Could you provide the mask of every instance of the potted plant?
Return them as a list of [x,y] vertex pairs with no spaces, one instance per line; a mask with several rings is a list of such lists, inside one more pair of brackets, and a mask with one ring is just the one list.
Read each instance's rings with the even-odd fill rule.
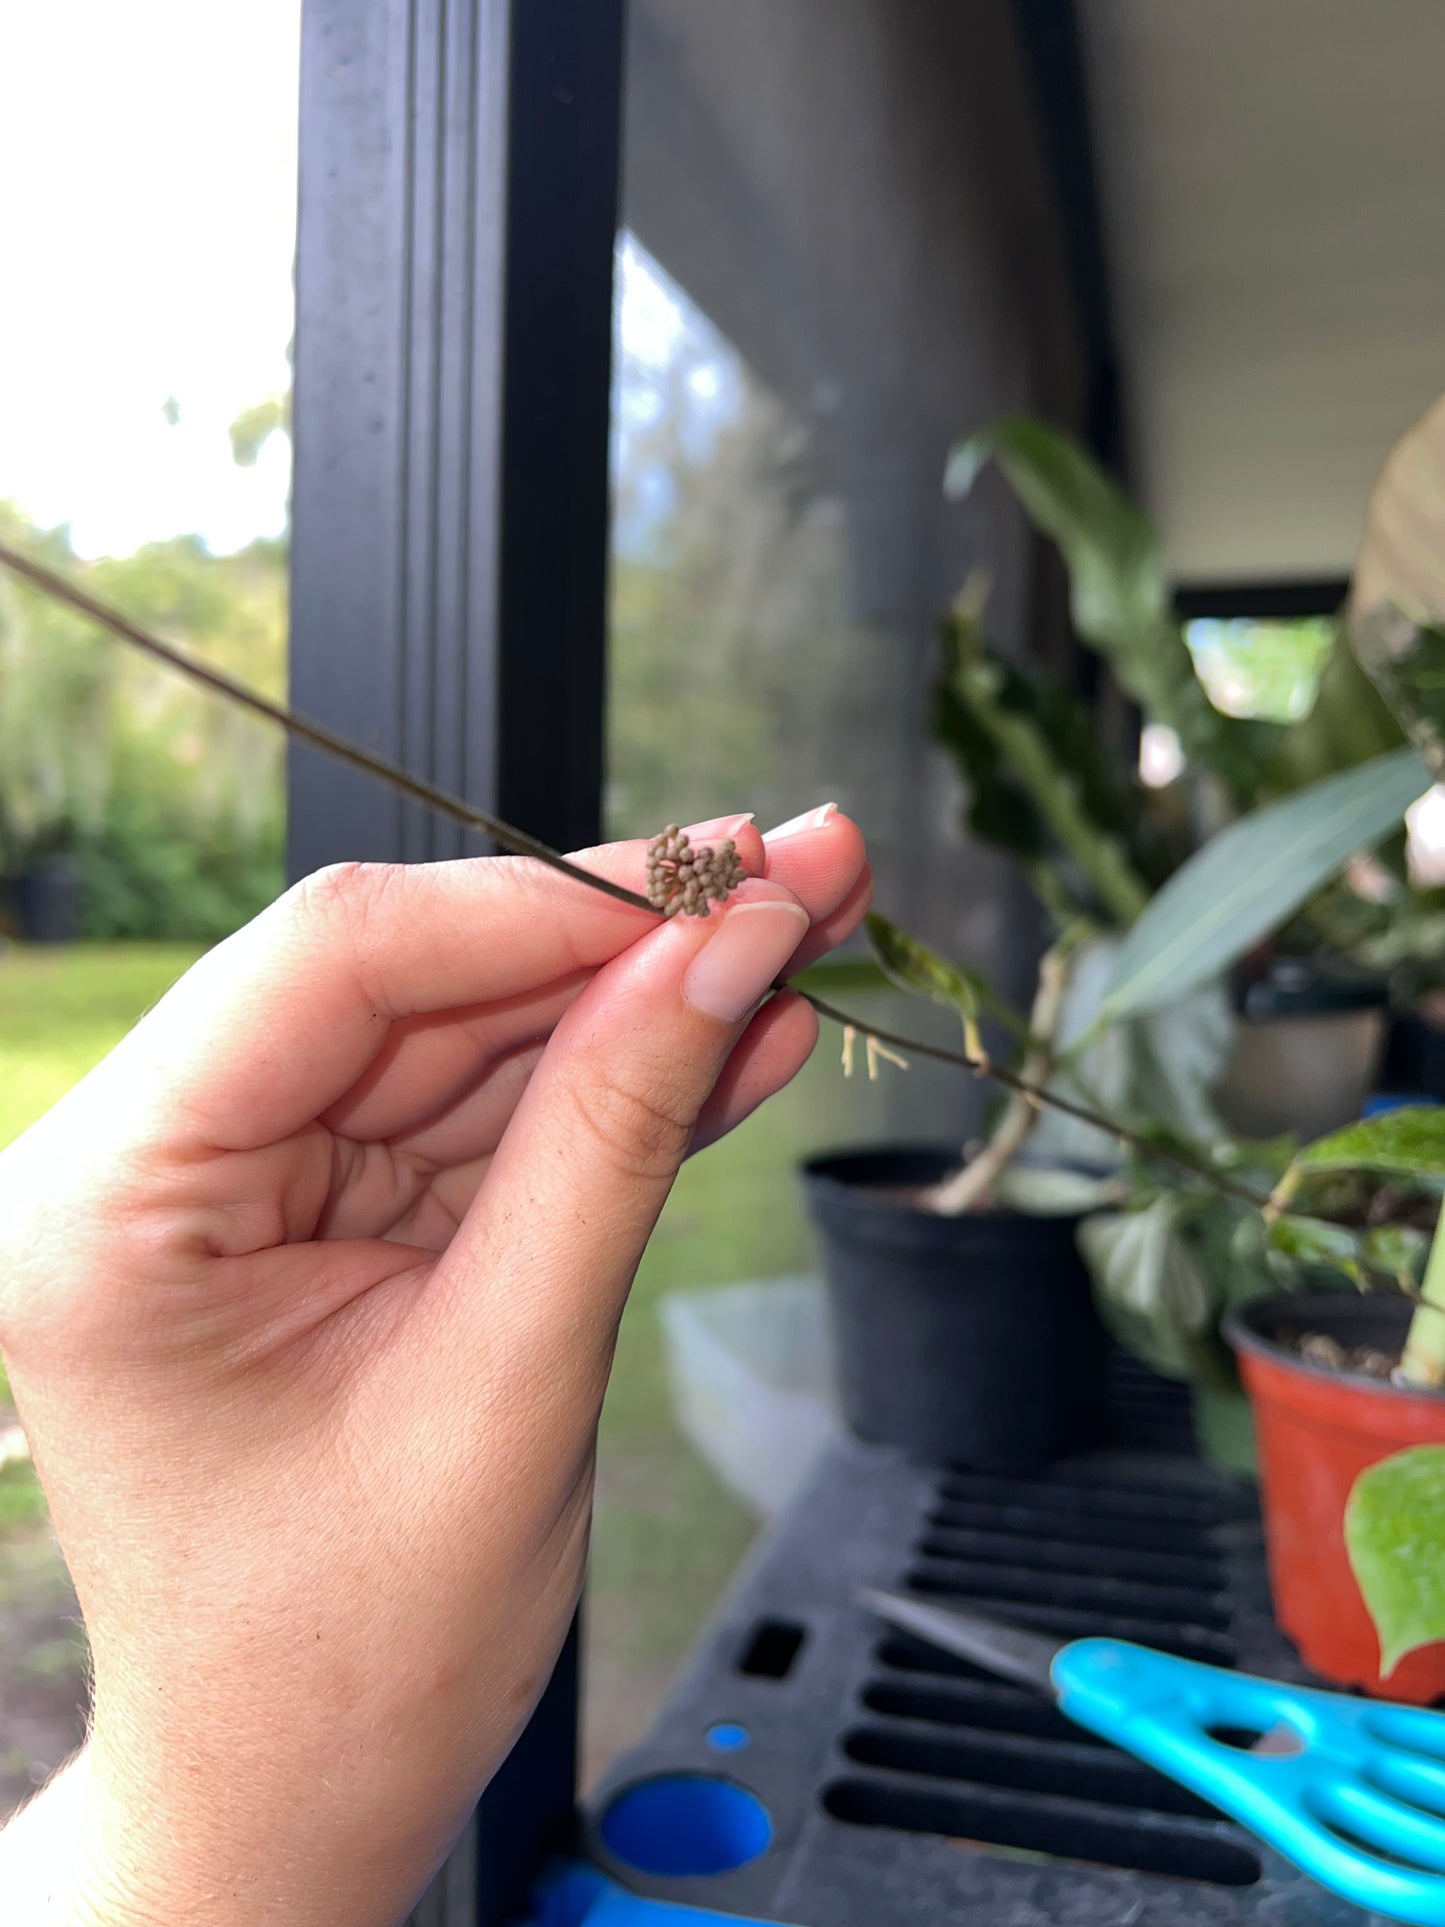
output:
[[[970,1159],[948,1147],[888,1147],[820,1156],[803,1167],[804,1194],[823,1246],[840,1399],[846,1421],[862,1436],[895,1444],[922,1459],[1001,1471],[1024,1471],[1064,1451],[1097,1443],[1106,1432],[1105,1339],[1074,1236],[1083,1215],[1111,1195],[1109,1178],[1086,1166],[1025,1161],[1024,1153],[1039,1113],[1017,1091],[999,1111],[988,1139]],[[959,1008],[971,1050],[984,1061],[978,1019],[984,1006],[1016,1036],[1017,1081],[1026,1087],[1046,1083],[1053,1071],[1056,1031],[1069,978],[1070,945],[1059,943],[1043,960],[1031,1017],[1026,1026],[992,997],[976,976],[955,968],[875,914],[869,918],[869,936],[891,980]],[[865,1036],[872,1071],[876,1041]]]
[[[1157,798],[1102,750],[1088,709],[1055,678],[1006,662],[985,640],[983,590],[970,584],[946,620],[934,720],[966,776],[969,828],[1015,855],[1057,927],[1028,1019],[1004,1007],[983,982],[874,915],[868,930],[890,980],[957,1009],[981,1063],[980,1022],[994,1019],[1015,1089],[972,1158],[946,1148],[904,1148],[814,1159],[804,1173],[809,1207],[823,1234],[843,1403],[854,1427],[928,1457],[1014,1469],[1097,1439],[1104,1425],[1104,1346],[1077,1249],[1078,1244],[1127,1338],[1142,1294],[1164,1307],[1169,1347],[1138,1346],[1154,1362],[1229,1394],[1234,1370],[1216,1335],[1219,1301],[1194,1283],[1203,1256],[1222,1234],[1236,1235],[1205,1180],[1250,1158],[1230,1137],[1211,1099],[1235,1046],[1226,975],[1291,920],[1339,893],[1343,861],[1393,830],[1429,779],[1391,722],[1384,753],[1362,760],[1312,744],[1280,748],[1290,732],[1222,716],[1209,702],[1169,606],[1162,564],[1149,525],[1082,453],[1036,423],[1012,423],[966,446],[951,466],[954,487],[967,487],[984,454],[995,454],[1070,566],[1076,627],[1199,760],[1187,792]],[[1241,820],[1190,858],[1199,823],[1246,808],[1274,780],[1284,799]],[[1045,1088],[1076,1115],[1042,1117],[1036,1093]],[[1192,1170],[1204,1188],[1198,1201],[1177,1180]],[[1304,790],[1270,768],[1315,775]],[[1173,1191],[1156,1193],[1161,1160]],[[1352,752],[1375,741],[1356,731]],[[1121,1129],[1135,1150],[1121,1159]]]
[[[1435,1225],[1423,1265],[1405,1244],[1411,1229],[1392,1213],[1393,1249],[1374,1258],[1397,1267],[1410,1298],[1268,1300],[1244,1307],[1229,1323],[1259,1426],[1271,1579],[1278,1615],[1312,1665],[1331,1678],[1394,1698],[1429,1702],[1445,1692],[1445,1238],[1439,1201],[1445,1190],[1445,1114],[1437,1107],[1397,1108],[1312,1144],[1293,1159],[1274,1196],[1275,1235],[1330,1245],[1359,1272],[1371,1254],[1343,1243],[1340,1227],[1300,1219],[1313,1187],[1365,1169],[1418,1192],[1416,1246],[1425,1243],[1419,1223]],[[1445,773],[1445,543],[1445,408],[1442,401],[1397,444],[1373,492],[1349,601],[1351,643],[1438,779]]]
[[1317,1282],[1335,1287],[1255,1297],[1227,1314],[1224,1333],[1237,1352],[1255,1416],[1271,1585],[1277,1617],[1313,1668],[1334,1682],[1425,1704],[1445,1691],[1445,1374],[1445,1237],[1438,1228],[1445,1185],[1445,1111],[1406,1106],[1348,1127],[1298,1151],[1277,1183],[1267,1215],[1271,1245],[1313,1265]]
[[[954,634],[936,708],[937,734],[955,756],[968,791],[968,829],[1021,861],[1046,910],[1078,903],[1080,888],[1125,928],[1154,891],[1219,828],[1254,809],[1404,745],[1406,730],[1358,662],[1343,624],[1314,623],[1274,643],[1275,673],[1244,692],[1235,689],[1260,641],[1195,650],[1173,612],[1161,548],[1148,521],[1081,449],[1041,422],[1013,419],[974,436],[954,451],[947,480],[954,494],[967,493],[985,462],[995,461],[1038,527],[1056,543],[1069,572],[1074,630],[1105,661],[1117,685],[1139,710],[1148,740],[1173,744],[1169,766],[1146,781],[1124,744],[1101,745],[1096,719],[1043,667],[1011,665],[974,647],[968,662]],[[1411,881],[1403,825],[1376,852],[1333,875],[1234,972],[1227,984],[1239,1027],[1214,1097],[1221,1119],[1236,1136],[1317,1135],[1355,1117],[1382,1053],[1391,982],[1413,997],[1440,976],[1442,902]]]
[[[1354,853],[1388,833],[1429,782],[1423,762],[1407,748],[1338,775],[1235,822],[1175,873],[1121,938],[1080,925],[1046,954],[1030,1021],[1007,1010],[977,973],[951,963],[874,913],[867,928],[881,965],[894,983],[958,1011],[970,1060],[1012,1088],[976,1153],[866,1153],[815,1159],[804,1171],[811,1209],[824,1234],[845,1412],[860,1431],[932,1457],[1014,1470],[1095,1438],[1102,1423],[1102,1360],[1088,1290],[1070,1247],[1079,1247],[1110,1325],[1145,1361],[1223,1396],[1234,1382],[1217,1321],[1230,1301],[1267,1290],[1281,1273],[1302,1286],[1339,1253],[1304,1236],[1292,1218],[1270,1246],[1259,1206],[1289,1167],[1293,1145],[1233,1141],[1212,1119],[1207,1088],[1229,1028],[1219,980]],[[990,1058],[980,1031],[989,1015],[1016,1041],[1004,1059]],[[1056,1346],[1045,1323],[1052,1316],[1064,1336]]]

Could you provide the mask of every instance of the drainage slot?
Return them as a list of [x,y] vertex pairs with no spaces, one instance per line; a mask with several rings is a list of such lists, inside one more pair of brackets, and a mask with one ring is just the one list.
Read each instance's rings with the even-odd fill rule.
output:
[[987,1786],[1076,1798],[1085,1795],[1091,1803],[1206,1819],[1219,1818],[1217,1812],[1195,1796],[1130,1757],[1117,1751],[1073,1746],[1072,1742],[978,1732],[917,1734],[865,1727],[848,1734],[843,1745],[847,1756],[859,1764],[942,1780],[980,1782]]
[[1022,1627],[1036,1628],[1070,1638],[1104,1636],[1119,1638],[1216,1665],[1233,1666],[1236,1660],[1235,1642],[1221,1630],[1179,1624],[1182,1614],[1162,1612],[1155,1618],[1133,1613],[1126,1617],[1068,1605],[1048,1606],[1012,1598],[1003,1606],[998,1597],[985,1595],[951,1580],[937,1580],[926,1574],[911,1574],[908,1583],[912,1592],[941,1596],[963,1607],[975,1607]]
[[918,1550],[926,1558],[1086,1576],[1136,1580],[1212,1592],[1224,1590],[1224,1573],[1218,1557],[1211,1553],[1193,1554],[1121,1547],[1115,1543],[1099,1546],[1062,1543],[1006,1532],[936,1528],[921,1541]]
[[780,1680],[786,1678],[792,1670],[806,1640],[806,1628],[796,1623],[773,1619],[758,1622],[752,1631],[737,1662],[737,1671],[745,1675]]
[[1093,1749],[1103,1749],[1109,1744],[1075,1725],[1042,1697],[1005,1686],[924,1685],[906,1681],[872,1683],[863,1694],[863,1705],[878,1715],[952,1728],[960,1727],[1060,1740]]
[[1045,1506],[993,1505],[959,1500],[942,1503],[931,1510],[930,1525],[940,1530],[975,1529],[1005,1533],[1038,1542],[1056,1542],[1064,1546],[1085,1546],[1210,1556],[1214,1550],[1207,1525],[1183,1523],[1175,1525],[1153,1520],[1083,1518],[1069,1511]]
[[1082,1574],[1062,1575],[968,1561],[960,1562],[938,1560],[909,1574],[908,1583],[912,1590],[965,1593],[979,1599],[1047,1605],[1058,1603],[1073,1609],[1154,1621],[1170,1626],[1186,1625],[1224,1632],[1230,1625],[1230,1614],[1221,1600],[1195,1589],[1156,1585],[1115,1577]]
[[885,1639],[876,1651],[880,1664],[908,1673],[976,1682],[997,1682],[997,1675],[962,1658],[905,1635],[895,1635]]
[[1106,1485],[1056,1479],[1044,1481],[953,1473],[943,1477],[938,1490],[943,1503],[991,1503],[997,1505],[1029,1505],[1064,1512],[1080,1518],[1157,1521],[1169,1525],[1185,1522],[1208,1526],[1219,1522],[1219,1502],[1210,1496],[1152,1483],[1129,1486],[1117,1484]]
[[1233,1887],[1253,1885],[1261,1876],[1260,1860],[1242,1844],[1205,1830],[1200,1823],[1142,1813],[1113,1815],[1079,1803],[993,1791],[982,1787],[941,1791],[901,1788],[859,1777],[835,1782],[823,1792],[824,1811],[845,1824],[940,1836],[972,1844],[993,1845],[1057,1858]]

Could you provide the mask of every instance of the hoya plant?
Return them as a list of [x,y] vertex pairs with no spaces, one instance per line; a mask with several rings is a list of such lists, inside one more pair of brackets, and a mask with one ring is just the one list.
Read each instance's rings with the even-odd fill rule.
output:
[[[1101,748],[1091,715],[1056,677],[1007,661],[987,640],[984,598],[972,587],[949,614],[934,723],[965,775],[969,828],[1019,861],[1055,926],[1030,1013],[1007,1010],[981,979],[875,916],[869,935],[892,980],[958,1011],[970,1059],[986,1063],[982,1025],[993,1019],[1008,1092],[982,1148],[921,1202],[941,1211],[1002,1207],[1089,1210],[1079,1238],[1108,1320],[1130,1348],[1163,1370],[1205,1385],[1234,1382],[1217,1324],[1228,1303],[1327,1278],[1410,1292],[1420,1301],[1397,1373],[1405,1384],[1438,1388],[1445,1373],[1445,1247],[1434,1231],[1445,1181],[1445,1113],[1408,1111],[1307,1146],[1239,1143],[1224,1131],[1209,1099],[1231,1046],[1227,975],[1283,931],[1293,948],[1331,951],[1383,969],[1413,968],[1415,985],[1439,980],[1445,956],[1445,898],[1413,886],[1404,862],[1404,813],[1445,770],[1445,500],[1431,523],[1421,502],[1445,474],[1445,403],[1393,456],[1376,491],[1347,619],[1333,638],[1310,712],[1290,727],[1223,715],[1211,701],[1170,605],[1160,552],[1146,521],[1082,453],[1037,423],[1007,423],[956,451],[949,481],[961,493],[993,457],[1038,525],[1057,542],[1069,571],[1074,624],[1149,720],[1171,729],[1183,756],[1173,793],[1153,794]],[[1445,1445],[1415,1448],[1365,1475],[1350,1507],[1349,1544],[1389,1663],[1414,1644],[1445,1636],[1445,1526],[1421,1527],[1422,1502],[1445,1519]],[[1018,1164],[1028,1147],[1106,1172],[1093,1184]],[[1348,860],[1377,851],[1369,894],[1356,889]]]
[[[1176,773],[1160,786],[1146,785],[1128,755],[1101,740],[1097,716],[1047,667],[1008,660],[985,637],[978,593],[966,592],[943,627],[943,664],[935,696],[934,732],[960,766],[970,834],[1002,849],[1022,866],[1045,908],[1061,926],[1083,913],[1114,929],[1131,927],[1155,892],[1211,836],[1235,818],[1405,745],[1403,723],[1358,661],[1345,623],[1318,625],[1290,696],[1305,712],[1289,720],[1224,713],[1176,616],[1161,546],[1148,519],[1081,447],[1042,422],[1016,418],[981,432],[954,449],[946,484],[956,496],[970,492],[987,463],[998,466],[1036,526],[1056,545],[1068,573],[1073,630],[1106,663],[1114,681],[1143,717],[1177,744]],[[1343,957],[1372,970],[1404,971],[1412,988],[1441,976],[1445,903],[1411,883],[1402,828],[1397,822],[1366,869],[1333,870],[1297,904],[1278,930],[1290,951]]]
[[1232,1167],[1267,1193],[1289,1148],[1233,1145],[1210,1099],[1235,1042],[1227,974],[1286,926],[1302,941],[1366,956],[1393,919],[1397,950],[1410,886],[1387,872],[1386,902],[1365,903],[1345,880],[1347,859],[1396,839],[1406,810],[1430,784],[1426,766],[1342,639],[1334,643],[1308,715],[1290,727],[1224,715],[1211,701],[1172,607],[1161,550],[1147,519],[1083,451],[1044,424],[1020,419],[977,435],[954,452],[947,482],[956,495],[969,490],[986,460],[997,461],[1035,522],[1057,544],[1069,574],[1074,625],[1149,719],[1173,731],[1185,754],[1170,794],[1148,790],[1124,756],[1110,754],[1085,703],[1056,676],[1008,661],[988,640],[986,594],[977,580],[966,587],[945,621],[934,730],[960,763],[970,832],[1005,850],[1023,867],[1054,927],[1029,1012],[1008,1009],[974,971],[941,957],[876,914],[868,927],[879,960],[894,983],[959,1010],[975,1059],[982,1055],[981,1024],[992,1019],[1005,1062],[990,1067],[1014,1084],[978,1154],[919,1201],[946,1213],[992,1205],[1061,1210],[1115,1201],[1129,1212],[1090,1226],[1086,1253],[1122,1323],[1163,1298],[1163,1351],[1141,1327],[1134,1341],[1154,1362],[1195,1375],[1207,1363],[1217,1292],[1195,1287],[1199,1261],[1250,1240],[1216,1203],[1216,1190],[1180,1182],[1180,1175]]

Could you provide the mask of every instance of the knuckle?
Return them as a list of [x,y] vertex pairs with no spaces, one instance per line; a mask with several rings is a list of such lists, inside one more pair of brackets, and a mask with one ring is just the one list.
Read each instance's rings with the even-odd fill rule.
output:
[[381,867],[356,861],[345,861],[327,866],[301,879],[290,893],[293,910],[304,919],[327,920],[352,913],[371,889],[369,873]]
[[651,1183],[670,1181],[685,1157],[695,1125],[695,1116],[670,1092],[661,1077],[651,1080],[624,1078],[609,1070],[600,1075],[568,1085],[576,1116],[583,1130],[601,1149],[609,1165],[621,1176]]
[[349,938],[354,948],[364,952],[368,929],[394,888],[404,866],[379,863],[348,861],[327,866],[302,879],[290,893],[292,913],[304,924],[334,927]]

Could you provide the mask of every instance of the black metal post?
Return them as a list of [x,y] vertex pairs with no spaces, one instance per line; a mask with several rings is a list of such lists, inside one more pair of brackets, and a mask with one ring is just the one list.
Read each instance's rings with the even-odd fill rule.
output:
[[[623,0],[306,0],[303,12],[292,571],[291,694],[295,706],[565,849],[595,840],[600,830],[605,644],[609,367],[620,109]],[[496,1927],[515,1913],[545,1849],[570,1823],[576,1766],[576,1629],[537,1716],[483,1800],[471,1829],[413,1917],[420,1927]],[[294,876],[336,859],[419,860],[461,853],[463,834],[305,749],[293,753],[289,779],[289,866]]]

